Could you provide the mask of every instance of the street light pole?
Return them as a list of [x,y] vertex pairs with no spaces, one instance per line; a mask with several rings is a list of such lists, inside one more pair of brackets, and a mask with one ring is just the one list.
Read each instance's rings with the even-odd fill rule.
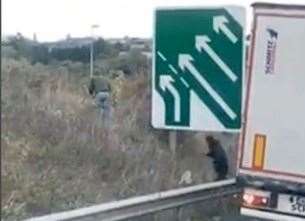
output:
[[93,31],[94,29],[100,27],[97,25],[92,25],[91,28],[91,37],[90,52],[90,79],[93,78],[93,68],[94,52],[94,35]]
[[90,78],[94,77],[93,76],[93,49],[94,51],[93,46],[93,38],[90,45]]

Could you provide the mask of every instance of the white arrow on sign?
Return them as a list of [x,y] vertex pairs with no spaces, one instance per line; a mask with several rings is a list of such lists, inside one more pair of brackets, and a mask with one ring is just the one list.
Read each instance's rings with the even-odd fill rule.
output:
[[193,65],[192,62],[194,60],[192,56],[188,54],[179,54],[178,62],[180,67],[184,72],[186,68],[190,72],[202,86],[210,95],[221,107],[229,117],[233,120],[238,116],[234,113],[234,112],[225,102],[221,97],[211,86],[205,79],[198,71]]
[[230,41],[234,44],[238,41],[238,39],[231,31],[226,25],[228,22],[227,18],[224,16],[214,16],[213,19],[213,28],[216,33],[219,33],[221,31],[228,37]]
[[167,75],[163,75],[161,76],[160,77],[160,86],[163,91],[164,91],[167,89],[168,89],[170,93],[174,96],[175,108],[174,107],[175,111],[174,119],[177,123],[180,120],[181,104],[180,96],[177,90],[172,84],[174,81],[174,80],[171,76]]
[[236,75],[221,59],[216,53],[209,45],[209,42],[211,42],[210,38],[208,36],[204,35],[197,35],[195,39],[195,45],[196,49],[200,52],[202,51],[202,49],[206,51],[206,52],[214,61],[224,72],[234,83],[237,79],[237,77]]

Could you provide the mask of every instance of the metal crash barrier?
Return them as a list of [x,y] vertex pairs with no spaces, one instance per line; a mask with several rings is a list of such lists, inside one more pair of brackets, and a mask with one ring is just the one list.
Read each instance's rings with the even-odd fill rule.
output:
[[207,200],[235,194],[241,192],[241,188],[236,185],[236,180],[234,179],[227,180],[193,186],[155,193],[153,194],[126,199],[78,209],[64,212],[56,213],[39,217],[27,219],[26,221],[66,221],[71,220],[76,221],[82,220],[91,221],[95,220],[112,221],[116,221],[123,220],[146,215],[170,209],[177,208],[190,204],[196,203]]

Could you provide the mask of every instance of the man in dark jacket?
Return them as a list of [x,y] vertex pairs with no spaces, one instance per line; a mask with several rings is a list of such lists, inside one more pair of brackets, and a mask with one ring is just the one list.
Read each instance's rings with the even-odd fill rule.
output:
[[110,95],[111,89],[110,84],[105,78],[94,76],[90,81],[89,88],[89,92],[95,99],[96,104],[100,109],[100,125],[103,124],[102,128],[103,127],[106,128],[110,126],[111,122],[111,99]]
[[228,162],[225,150],[223,148],[218,140],[217,140],[212,136],[206,136],[206,141],[208,145],[209,151],[206,155],[212,158],[215,171],[217,174],[217,179],[216,177],[217,182],[219,180],[227,179],[226,178],[228,171]]
[[89,92],[94,98],[98,92],[103,92],[109,93],[111,91],[110,84],[105,78],[101,77],[94,76],[94,77],[90,79],[89,88]]

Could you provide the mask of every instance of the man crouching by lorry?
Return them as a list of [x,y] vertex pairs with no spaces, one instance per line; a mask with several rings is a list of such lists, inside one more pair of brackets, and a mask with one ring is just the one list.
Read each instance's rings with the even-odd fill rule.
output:
[[213,159],[213,164],[215,171],[217,174],[216,182],[217,181],[225,179],[226,179],[228,171],[228,161],[225,150],[223,148],[218,140],[217,140],[212,136],[206,136],[206,141],[208,145],[209,151],[206,155],[211,158]]

